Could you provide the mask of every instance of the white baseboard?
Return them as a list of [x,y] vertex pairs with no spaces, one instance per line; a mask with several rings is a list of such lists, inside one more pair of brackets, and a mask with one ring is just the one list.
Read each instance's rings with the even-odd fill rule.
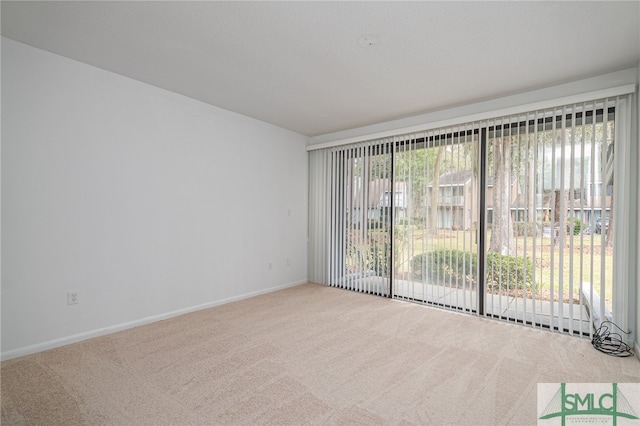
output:
[[27,355],[70,344],[109,334],[166,319],[196,311],[213,307],[261,295],[307,283],[307,280],[303,280],[248,293],[173,311],[107,327],[89,331],[53,340],[8,351],[0,353],[0,360],[4,361],[22,356]]

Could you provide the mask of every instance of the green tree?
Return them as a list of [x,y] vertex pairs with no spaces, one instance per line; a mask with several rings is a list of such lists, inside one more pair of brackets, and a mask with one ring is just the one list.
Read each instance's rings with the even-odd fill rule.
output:
[[508,136],[499,137],[493,138],[492,142],[494,166],[493,211],[493,219],[491,229],[490,247],[489,251],[506,255],[514,255],[514,251],[515,243],[512,220],[509,203],[512,180],[511,157],[512,149],[512,138]]

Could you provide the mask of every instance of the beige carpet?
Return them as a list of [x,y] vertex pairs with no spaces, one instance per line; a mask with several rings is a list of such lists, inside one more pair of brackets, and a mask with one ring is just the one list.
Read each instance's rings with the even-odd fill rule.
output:
[[307,284],[28,356],[1,363],[1,424],[45,425],[106,424],[118,425],[293,424],[535,424],[537,382],[640,382],[640,360],[613,358],[595,351],[588,340],[311,284]]

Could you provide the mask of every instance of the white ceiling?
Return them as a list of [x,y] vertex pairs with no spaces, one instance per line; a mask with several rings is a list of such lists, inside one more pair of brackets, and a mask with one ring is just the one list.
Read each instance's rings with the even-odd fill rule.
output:
[[[1,11],[3,36],[308,135],[314,136],[489,99],[637,66],[640,61],[640,2],[184,2],[106,2],[90,1],[68,2],[2,2]],[[376,36],[380,43],[367,48],[359,47],[358,40],[364,36]]]

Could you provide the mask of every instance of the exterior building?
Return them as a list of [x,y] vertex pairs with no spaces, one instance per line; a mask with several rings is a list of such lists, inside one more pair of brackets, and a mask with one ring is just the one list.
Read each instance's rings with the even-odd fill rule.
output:
[[[390,215],[392,206],[395,206],[395,218],[398,219],[406,217],[408,202],[408,194],[406,182],[396,182],[394,191],[391,190],[391,183],[390,179],[375,179],[368,182],[368,187],[364,189],[362,185],[358,185],[353,192],[352,207],[352,223],[356,224],[364,221],[378,221]],[[392,204],[392,196],[395,197]]]
[[[477,206],[477,195],[475,179],[471,170],[463,170],[448,172],[441,175],[438,180],[437,201],[437,228],[442,229],[450,229],[454,230],[461,229],[469,230],[477,220],[477,215],[474,207]],[[433,189],[434,181],[428,184],[426,201],[428,210],[432,199],[434,190]]]

